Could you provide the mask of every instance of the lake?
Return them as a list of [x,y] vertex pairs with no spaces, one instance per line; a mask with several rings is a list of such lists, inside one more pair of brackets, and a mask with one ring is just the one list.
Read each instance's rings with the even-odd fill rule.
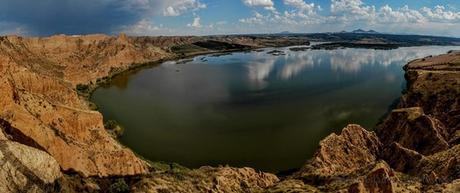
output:
[[239,167],[246,166],[269,172],[278,172],[300,167],[311,157],[318,146],[319,141],[333,132],[338,132],[349,123],[355,123],[371,130],[398,99],[405,87],[404,72],[401,67],[412,59],[444,53],[457,47],[424,46],[402,48],[391,50],[351,49],[292,51],[287,48],[276,48],[286,54],[277,56],[266,53],[276,49],[271,48],[255,51],[234,53],[226,55],[207,55],[195,57],[192,61],[168,62],[145,69],[124,73],[115,77],[109,85],[98,88],[93,94],[91,100],[96,103],[106,120],[116,120],[126,129],[120,142],[142,156],[153,161],[175,162],[193,168],[205,165],[227,165]]

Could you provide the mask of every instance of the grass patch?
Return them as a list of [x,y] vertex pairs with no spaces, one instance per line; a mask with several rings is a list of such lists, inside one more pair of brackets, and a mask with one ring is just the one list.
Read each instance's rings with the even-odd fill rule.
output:
[[109,133],[113,135],[116,138],[118,138],[122,136],[124,131],[124,129],[117,121],[113,120],[108,120],[108,121],[104,123],[104,125],[105,129],[109,131]]

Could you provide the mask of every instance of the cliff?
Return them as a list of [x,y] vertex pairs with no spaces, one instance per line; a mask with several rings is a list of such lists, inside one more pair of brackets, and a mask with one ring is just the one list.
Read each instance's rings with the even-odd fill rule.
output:
[[278,177],[272,174],[260,172],[250,168],[204,167],[193,170],[174,165],[150,164],[142,160],[130,150],[122,146],[107,133],[100,113],[91,109],[87,100],[77,93],[86,92],[108,77],[144,63],[176,58],[197,54],[250,49],[269,46],[303,45],[308,43],[304,38],[281,38],[230,36],[198,37],[128,37],[123,34],[117,37],[102,35],[74,36],[55,36],[43,38],[26,38],[15,36],[0,37],[0,126],[0,158],[2,162],[0,188],[4,192],[21,192],[25,190],[36,192],[88,192],[109,189],[119,189],[126,185],[134,192],[282,192],[287,191],[322,192],[396,192],[457,191],[460,185],[460,148],[458,144],[460,140],[460,52],[452,52],[445,55],[415,60],[405,66],[408,88],[402,97],[398,109],[393,110],[373,133],[357,125],[349,125],[339,134],[332,134],[321,141],[317,153],[298,171],[286,177]]

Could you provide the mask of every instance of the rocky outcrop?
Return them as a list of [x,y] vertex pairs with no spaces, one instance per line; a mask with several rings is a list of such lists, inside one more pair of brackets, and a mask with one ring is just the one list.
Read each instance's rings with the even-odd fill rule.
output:
[[447,141],[448,137],[447,128],[437,119],[429,115],[425,115],[422,108],[418,107],[413,108],[397,109],[392,111],[384,121],[375,129],[382,143],[390,145],[393,143],[397,143],[402,146],[409,149],[414,150],[424,155],[429,155],[449,148],[449,145]]
[[0,192],[10,193],[11,192],[52,192],[57,189],[55,181],[62,176],[59,165],[56,160],[45,152],[25,145],[10,141],[2,134],[0,134],[0,158]]
[[186,170],[178,171],[170,170],[165,172],[154,174],[148,177],[145,177],[132,188],[131,192],[149,192],[153,193],[166,192],[188,192],[192,193],[197,192],[211,192],[216,193],[239,192],[259,192],[267,188],[272,186],[280,180],[273,174],[258,172],[251,168],[242,168],[220,167],[216,168],[212,167],[204,167],[194,170]]
[[375,162],[378,158],[378,155],[381,149],[381,144],[375,133],[367,131],[358,125],[349,125],[343,129],[341,135],[331,134],[320,142],[319,148],[313,157],[300,172],[300,175],[307,180],[313,176],[321,178],[326,178],[332,176],[346,175],[362,167]]
[[73,171],[85,176],[131,175],[148,172],[146,164],[135,156],[131,151],[123,147],[107,134],[104,128],[102,114],[86,109],[84,102],[79,99],[74,90],[67,86],[64,82],[32,73],[27,68],[15,67],[16,71],[10,70],[14,75],[4,77],[0,86],[0,95],[1,99],[0,104],[0,121],[3,126],[4,132],[12,136],[12,140],[46,151],[56,159],[64,171]]
[[394,173],[386,164],[382,163],[378,163],[365,177],[349,187],[348,190],[351,193],[362,193],[369,192],[390,193],[395,192],[395,182],[397,179]]
[[460,52],[456,51],[453,51],[447,54],[434,57],[430,57],[414,60],[405,66],[407,83],[407,91],[403,96],[401,100],[400,107],[421,107],[425,114],[433,116],[445,125],[448,129],[449,139],[453,137],[460,127],[460,96],[460,75]]
[[416,151],[409,149],[406,148],[402,146],[398,143],[397,142],[393,142],[390,146],[386,147],[381,155],[382,159],[386,160],[391,167],[397,171],[408,173],[415,171],[416,171],[418,165],[422,160],[426,159],[426,157]]

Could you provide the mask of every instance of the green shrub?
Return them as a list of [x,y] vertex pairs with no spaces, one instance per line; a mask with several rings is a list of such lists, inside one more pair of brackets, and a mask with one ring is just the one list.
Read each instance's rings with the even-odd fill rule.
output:
[[123,178],[120,178],[115,181],[115,182],[110,185],[110,189],[109,192],[112,193],[128,193],[129,191],[129,187],[128,185]]
[[89,90],[89,86],[87,85],[82,84],[78,84],[76,87],[77,91],[82,92],[87,92]]
[[113,137],[121,137],[123,135],[124,129],[123,127],[119,125],[117,121],[113,120],[108,120],[104,125],[105,129],[107,130],[115,136]]

